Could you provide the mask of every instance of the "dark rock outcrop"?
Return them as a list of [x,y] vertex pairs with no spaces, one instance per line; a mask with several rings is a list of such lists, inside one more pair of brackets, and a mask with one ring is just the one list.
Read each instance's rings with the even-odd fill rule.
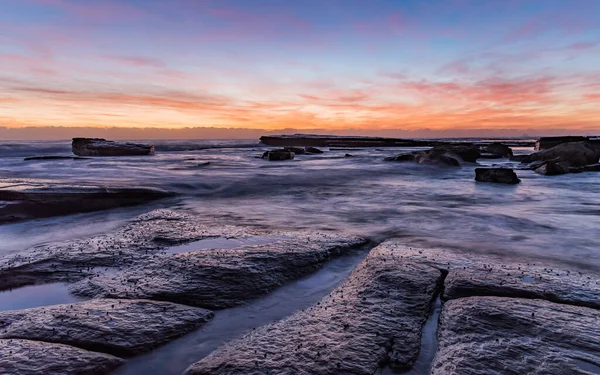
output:
[[567,166],[576,167],[599,163],[600,155],[600,148],[589,142],[570,142],[568,143],[562,143],[552,148],[537,152],[529,155],[522,160],[523,163],[530,163],[536,161],[549,161],[566,163]]
[[97,353],[65,345],[17,339],[1,339],[0,344],[0,374],[15,375],[102,375],[107,374],[124,363],[123,359],[106,354]]
[[307,147],[305,147],[305,151],[310,154],[321,154],[325,152],[315,147],[309,146]]
[[475,168],[475,180],[481,182],[503,183],[506,184],[517,184],[521,181],[516,174],[512,169],[506,168]]
[[505,157],[509,158],[513,156],[513,152],[511,148],[508,146],[504,144],[500,143],[491,143],[493,144],[486,145],[481,148],[481,151],[484,153],[501,156],[501,157]]
[[174,339],[197,328],[212,318],[213,313],[208,310],[165,302],[137,300],[95,299],[90,301],[4,312],[0,313],[0,339],[25,339],[69,345],[97,352],[102,352],[123,357],[142,353]]
[[558,145],[563,143],[576,142],[581,142],[588,141],[590,137],[580,136],[560,136],[556,137],[543,137],[536,141],[535,146],[535,150],[543,150],[552,148]]
[[174,196],[173,193],[159,189],[142,187],[121,187],[117,186],[111,187],[88,185],[74,185],[55,181],[23,180],[8,179],[10,180],[0,180],[0,200],[10,204],[0,205],[0,224],[47,217],[103,210],[118,207],[138,205],[159,199]]
[[377,137],[357,136],[341,136],[323,135],[301,134],[285,135],[264,136],[260,137],[260,141],[266,145],[280,147],[290,147],[288,146],[301,147],[309,146],[316,147],[335,147],[339,148],[374,147],[423,147],[432,146],[440,143],[435,141],[426,141],[406,139]]
[[543,162],[541,165],[536,165],[534,170],[536,173],[549,176],[566,174],[571,172],[571,168],[568,163],[560,161],[553,161],[552,160]]
[[358,237],[330,235],[311,232],[304,235],[300,234],[288,233],[284,239],[268,244],[247,246],[233,250],[206,250],[151,258],[146,260],[143,264],[133,265],[124,270],[114,273],[86,279],[74,285],[70,289],[75,295],[93,297],[124,298],[137,298],[169,301],[194,306],[209,308],[224,308],[238,305],[250,299],[261,296],[288,281],[310,273],[319,268],[327,261],[353,248],[365,244],[366,240]]
[[282,149],[280,150],[273,150],[264,152],[261,158],[266,160],[273,161],[278,161],[289,160],[294,159],[295,155],[295,153],[287,150],[286,149]]
[[588,308],[554,303],[538,300],[490,297],[472,297],[449,301],[443,307],[438,332],[439,344],[432,368],[431,375],[536,374],[587,374],[600,372],[600,311]]
[[239,228],[227,226],[207,226],[199,223],[197,218],[191,215],[165,210],[156,210],[136,218],[122,228],[114,232],[95,236],[88,239],[81,239],[62,243],[41,245],[23,253],[0,257],[0,290],[12,289],[20,286],[53,282],[72,282],[98,273],[97,267],[123,267],[152,258],[160,250],[166,247],[211,237],[227,236],[232,237],[249,235]]
[[155,149],[153,145],[148,145],[125,142],[108,141],[102,138],[73,138],[72,143],[72,152],[78,156],[126,156],[149,155],[154,155]]
[[371,375],[386,364],[396,369],[405,369],[411,366],[417,358],[421,340],[421,330],[427,316],[432,299],[438,289],[442,276],[440,271],[430,266],[403,261],[400,256],[384,249],[374,248],[343,284],[311,308],[297,313],[283,320],[254,330],[244,337],[226,345],[186,370],[186,375],[265,374],[358,374]]

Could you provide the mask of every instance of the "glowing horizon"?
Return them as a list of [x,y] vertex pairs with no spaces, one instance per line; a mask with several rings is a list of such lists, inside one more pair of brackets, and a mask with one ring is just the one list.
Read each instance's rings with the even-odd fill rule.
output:
[[194,1],[90,0],[85,4],[72,0],[4,0],[0,17],[0,126],[15,128],[33,126],[152,128],[181,128],[308,129],[376,131],[458,130],[563,129],[575,132],[600,131],[600,22],[600,2],[592,0],[566,1],[402,1],[382,0],[369,2],[349,0],[305,1],[294,3],[275,0],[245,1]]

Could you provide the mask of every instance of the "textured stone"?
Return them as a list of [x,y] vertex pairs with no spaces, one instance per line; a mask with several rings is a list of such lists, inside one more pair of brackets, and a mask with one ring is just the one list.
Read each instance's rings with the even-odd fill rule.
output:
[[240,339],[226,345],[186,370],[188,375],[261,374],[359,374],[372,375],[378,368],[387,364],[398,369],[409,368],[417,358],[421,340],[421,330],[427,316],[434,295],[440,285],[442,273],[433,267],[404,261],[396,253],[376,247],[339,288],[311,308],[297,313],[281,321],[256,329]]
[[600,374],[600,311],[588,308],[553,303],[541,300],[491,297],[470,297],[446,302],[442,311],[438,333],[439,342],[438,349],[432,368],[432,375],[468,375],[511,374],[515,375],[530,374]]
[[85,279],[71,287],[71,292],[77,295],[91,297],[136,298],[162,300],[209,308],[223,308],[238,305],[250,299],[263,295],[286,282],[314,271],[327,261],[352,248],[366,243],[366,239],[349,236],[340,236],[310,232],[305,234],[287,233],[282,239],[269,244],[252,245],[232,250],[205,250],[152,258],[143,263],[118,272]]
[[549,261],[542,263],[538,260],[516,260],[491,254],[476,252],[449,251],[445,249],[430,248],[426,249],[410,248],[398,241],[386,241],[381,246],[397,252],[406,260],[433,266],[448,273],[445,279],[443,298],[445,300],[474,296],[498,296],[546,299],[550,301],[576,305],[600,308],[600,274],[594,271],[584,271],[580,269],[557,264]]
[[214,314],[208,310],[165,302],[138,300],[95,299],[90,301],[4,312],[0,312],[0,339],[25,339],[71,345],[88,350],[122,356],[129,356],[147,351],[197,328],[210,319]]
[[165,247],[212,237],[226,236],[231,237],[247,234],[238,228],[226,226],[208,227],[199,223],[195,216],[166,210],[155,210],[133,220],[115,232],[95,236],[91,238],[38,246],[26,252],[0,258],[0,291],[26,285],[62,281],[75,281],[98,273],[97,267],[122,267],[154,257],[157,252]]
[[10,339],[0,339],[0,374],[21,375],[102,375],[107,374],[124,363],[122,359],[106,354],[96,353],[65,345],[26,340]]

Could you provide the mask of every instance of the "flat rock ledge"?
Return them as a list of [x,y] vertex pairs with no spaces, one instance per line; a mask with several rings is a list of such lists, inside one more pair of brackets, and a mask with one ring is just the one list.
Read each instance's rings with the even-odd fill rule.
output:
[[136,298],[169,301],[194,306],[216,309],[239,305],[250,299],[266,294],[287,281],[309,274],[319,268],[327,261],[344,253],[353,248],[366,244],[368,240],[360,237],[308,232],[303,234],[290,233],[283,239],[269,244],[245,246],[234,250],[207,250],[147,258],[144,263],[135,264],[121,271],[89,278],[72,285],[70,291],[75,295],[89,297],[126,298]]
[[27,285],[55,282],[72,282],[97,274],[99,267],[124,267],[157,256],[156,253],[169,246],[220,236],[232,237],[249,235],[240,228],[228,226],[207,226],[198,222],[198,217],[184,213],[161,209],[144,214],[134,219],[117,231],[88,238],[60,243],[37,246],[25,252],[0,258],[0,291]]
[[384,242],[381,246],[399,252],[405,260],[430,265],[448,273],[445,279],[442,300],[448,300],[473,296],[492,296],[522,298],[543,299],[559,303],[590,307],[600,309],[600,274],[588,270],[584,271],[579,268],[568,268],[562,265],[536,260],[518,262],[508,257],[502,257],[490,254],[454,251],[432,248],[426,249],[412,248],[405,246],[402,242],[393,240]]
[[431,375],[535,374],[600,374],[600,311],[588,308],[554,303],[540,300],[494,297],[470,297],[446,302],[442,311],[438,332],[439,346],[431,371]]
[[123,359],[106,354],[97,353],[65,345],[18,339],[0,339],[0,373],[15,375],[37,375],[41,374],[48,375],[102,375],[107,374],[124,363]]
[[0,313],[0,339],[25,339],[69,345],[96,352],[102,352],[122,357],[126,357],[145,352],[174,339],[199,327],[213,317],[213,313],[208,310],[165,302],[138,300],[95,299],[90,301],[4,312]]
[[185,375],[264,374],[373,374],[381,367],[389,365],[397,369],[409,368],[417,358],[420,346],[422,327],[426,320],[431,303],[441,283],[443,273],[432,267],[412,262],[406,262],[393,252],[382,248],[374,248],[342,285],[311,308],[296,313],[285,319],[254,330],[242,338],[225,345],[188,369]]
[[174,196],[174,193],[160,189],[148,187],[109,186],[89,184],[75,184],[62,181],[48,180],[44,181],[24,179],[0,179],[0,225],[4,224],[49,217],[104,210],[118,207],[139,205],[160,199]]

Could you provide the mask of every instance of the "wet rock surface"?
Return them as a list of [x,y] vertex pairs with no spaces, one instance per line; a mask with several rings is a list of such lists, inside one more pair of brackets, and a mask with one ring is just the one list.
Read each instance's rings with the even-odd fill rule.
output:
[[283,150],[275,150],[267,151],[263,154],[261,158],[266,160],[273,161],[279,161],[290,160],[294,159],[295,155],[295,153],[290,151],[286,149],[281,149]]
[[502,184],[518,184],[520,180],[512,169],[504,168],[475,168],[475,180],[479,182],[504,183]]
[[86,185],[77,185],[56,181],[37,181],[13,179],[0,180],[0,198],[5,204],[0,206],[0,224],[54,216],[103,210],[118,207],[137,205],[164,198],[173,196],[173,193],[159,189],[143,187],[129,187]]
[[127,142],[121,142],[111,141],[101,138],[73,138],[72,143],[72,152],[78,156],[127,156],[150,155],[154,155],[155,151],[155,147],[152,145],[139,144]]
[[91,238],[38,246],[26,252],[0,258],[0,291],[21,286],[59,281],[71,282],[99,273],[98,267],[112,267],[121,268],[156,257],[156,253],[166,247],[211,237],[247,235],[248,233],[239,228],[228,226],[207,226],[198,222],[197,217],[184,213],[161,209],[139,216],[115,232],[99,235]]
[[512,258],[477,252],[469,252],[449,251],[445,249],[430,248],[426,249],[410,248],[398,241],[393,240],[385,242],[379,246],[395,251],[403,256],[405,260],[433,266],[448,273],[445,279],[444,287],[443,300],[447,300],[475,296],[499,296],[521,298],[537,298],[562,303],[596,308],[600,308],[600,274],[594,271],[560,265],[548,261],[530,260],[516,261]]
[[544,175],[550,176],[566,174],[571,172],[570,168],[568,163],[559,161],[545,161],[540,165],[536,165],[534,171],[539,174]]
[[351,249],[365,244],[368,240],[358,237],[311,233],[285,233],[284,239],[268,244],[252,245],[230,250],[209,250],[154,257],[117,272],[89,278],[71,286],[71,292],[79,296],[121,298],[136,298],[161,300],[208,308],[224,308],[238,305],[248,300],[265,294],[286,282],[314,271],[327,261]]
[[107,374],[124,363],[123,359],[106,354],[98,353],[85,350],[66,345],[41,342],[28,340],[10,339],[0,339],[0,373],[15,375],[37,375],[41,374],[48,375],[102,375]]
[[212,318],[213,313],[208,310],[164,302],[140,300],[96,299],[83,302],[4,312],[0,313],[0,339],[25,339],[70,345],[97,352],[102,352],[123,357],[142,353],[167,342],[197,328]]
[[522,160],[523,163],[530,163],[536,161],[551,161],[556,163],[561,162],[566,163],[566,165],[576,167],[594,164],[598,163],[600,156],[600,148],[597,144],[586,141],[584,142],[574,142],[562,143],[555,146],[529,155]]
[[439,345],[431,373],[435,375],[458,374],[462,375],[489,374],[585,374],[600,373],[600,311],[588,308],[554,303],[541,300],[491,297],[472,297],[449,301],[443,306],[438,333]]
[[381,248],[374,248],[344,283],[313,307],[295,314],[283,320],[254,330],[242,338],[224,346],[188,369],[186,374],[351,374],[373,374],[380,367],[386,364],[398,369],[410,367],[417,357],[421,341],[421,330],[426,318],[434,295],[439,287],[443,274],[431,266],[404,261],[397,253]]

